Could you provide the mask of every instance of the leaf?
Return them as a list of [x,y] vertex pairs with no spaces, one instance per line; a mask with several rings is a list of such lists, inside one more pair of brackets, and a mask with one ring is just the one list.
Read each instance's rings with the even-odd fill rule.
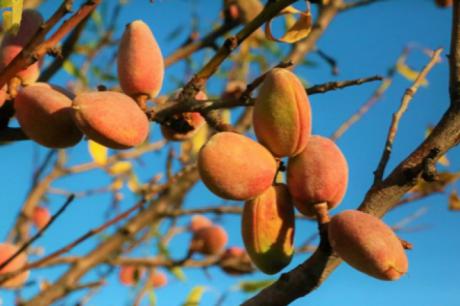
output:
[[170,268],[169,270],[179,281],[184,282],[187,280],[186,276],[182,269],[179,267],[172,267],[174,268]]
[[427,195],[436,192],[441,192],[447,185],[451,184],[456,181],[460,178],[460,173],[442,172],[437,174],[436,180],[432,182],[428,182],[420,178],[416,186],[409,191],[413,193],[418,193],[423,195]]
[[10,11],[5,11],[2,13],[3,21],[2,25],[4,30],[8,32],[11,32],[12,26],[12,12]]
[[195,156],[198,153],[201,148],[206,142],[208,138],[209,129],[207,124],[206,124],[201,127],[191,139],[192,145],[192,152]]
[[127,161],[119,161],[109,167],[108,171],[111,175],[115,175],[124,174],[132,170],[132,166],[131,162]]
[[98,143],[91,140],[88,140],[88,150],[94,162],[95,162],[100,165],[104,165],[107,163],[108,153],[108,148]]
[[[279,13],[279,15],[286,15],[286,33],[282,37],[278,38],[274,37],[272,33],[271,26],[272,18],[265,24],[265,34],[267,39],[274,41],[290,43],[294,43],[308,36],[311,32],[313,23],[311,13],[309,6],[308,5],[305,13],[291,6],[288,6]],[[301,15],[296,21],[292,15]]]
[[449,210],[456,211],[460,211],[460,199],[456,191],[452,191],[452,192],[449,197]]
[[95,66],[93,68],[92,66],[92,71],[94,75],[94,76],[98,77],[101,81],[117,81],[118,79],[115,75],[108,73],[107,73],[103,71],[99,68]]
[[123,180],[121,178],[117,178],[115,179],[114,179],[111,185],[111,190],[116,191],[120,190],[121,188],[122,190],[123,184]]
[[[408,66],[408,65],[401,61],[397,63],[396,68],[396,69],[400,75],[401,74],[404,77],[410,81],[415,81],[419,74],[419,72],[414,70]],[[421,85],[424,86],[428,86],[428,82],[425,78],[421,81]]]
[[141,188],[141,184],[140,184],[137,176],[133,173],[131,173],[127,181],[127,185],[130,190],[135,193],[137,193]]
[[2,9],[12,7],[13,3],[13,0],[0,0],[0,8]]
[[122,188],[123,188],[123,181],[122,179],[117,177],[117,178],[113,180],[111,186],[110,184],[110,189],[114,191],[119,190]]
[[13,0],[12,3],[12,27],[16,29],[16,34],[21,22],[22,13],[23,9],[23,0]]
[[261,290],[270,285],[275,281],[273,280],[258,280],[254,281],[243,281],[238,284],[238,289],[246,293],[253,293]]
[[154,290],[150,290],[148,297],[149,298],[149,302],[150,306],[155,306],[157,304],[157,300],[156,295]]
[[86,76],[81,74],[80,70],[69,60],[65,60],[62,66],[65,71],[72,76],[76,77],[77,78],[83,82],[85,86],[88,85],[88,80]]
[[275,182],[278,183],[283,183],[287,180],[285,180],[285,175],[283,171],[278,171],[276,176],[275,178]]
[[95,23],[98,30],[102,30],[103,24],[102,20],[102,16],[100,12],[97,10],[96,10],[91,14],[91,18],[94,22]]
[[188,295],[186,301],[181,305],[184,306],[198,306],[201,300],[202,296],[206,290],[206,287],[204,286],[197,286],[193,288],[192,289]]

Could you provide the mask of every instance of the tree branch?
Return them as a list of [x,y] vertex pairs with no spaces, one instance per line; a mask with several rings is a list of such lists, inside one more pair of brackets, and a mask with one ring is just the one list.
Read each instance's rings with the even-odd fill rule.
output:
[[[381,217],[393,207],[401,198],[404,194],[414,187],[423,169],[424,160],[432,154],[432,150],[436,149],[438,153],[435,160],[442,156],[446,151],[460,143],[460,108],[458,103],[453,102],[427,139],[403,161],[396,167],[388,177],[377,186],[375,186],[368,191],[364,200],[359,207],[359,210]],[[270,306],[286,305],[298,298],[307,294],[318,287],[332,272],[340,264],[341,260],[330,253],[319,248],[312,256],[303,263],[291,271],[284,274],[274,283],[243,304],[247,306],[261,305]],[[454,27],[460,32],[459,12],[460,4],[455,0],[453,9],[458,11],[454,16]],[[457,52],[460,45],[459,39],[460,35],[453,35],[452,54]],[[449,69],[457,69],[460,64],[452,60]],[[451,83],[451,88],[455,85]]]
[[398,129],[399,122],[401,118],[407,109],[413,97],[422,83],[426,78],[427,74],[429,73],[436,63],[440,62],[440,55],[443,49],[437,49],[433,54],[432,58],[419,74],[416,79],[413,83],[411,87],[407,89],[402,99],[401,104],[399,108],[393,115],[391,125],[387,137],[384,150],[378,166],[375,172],[374,184],[378,184],[382,179],[386,165],[387,165],[391,152],[393,143]]
[[34,37],[25,47],[0,73],[0,88],[16,75],[20,71],[26,68],[43,57],[51,48],[55,47],[58,42],[69,32],[74,28],[95,9],[100,2],[100,0],[89,0],[70,18],[63,23],[60,27],[50,38],[43,42],[42,42],[46,35],[52,27],[60,21],[64,15],[70,12],[72,1],[65,0],[49,20],[43,25],[40,28]]

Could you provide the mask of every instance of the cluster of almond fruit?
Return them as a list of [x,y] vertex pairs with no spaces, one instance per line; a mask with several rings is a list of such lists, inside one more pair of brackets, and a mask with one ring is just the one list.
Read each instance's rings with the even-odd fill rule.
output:
[[[18,93],[14,100],[15,115],[24,133],[31,139],[44,146],[52,148],[63,148],[76,145],[81,139],[83,135],[107,147],[115,149],[124,149],[133,147],[143,143],[147,139],[150,127],[148,118],[136,101],[142,97],[150,99],[156,96],[160,90],[163,82],[164,70],[163,55],[150,29],[144,22],[137,20],[128,25],[123,34],[119,48],[118,57],[118,77],[123,93],[114,91],[84,92],[76,95],[61,87],[44,83],[33,83],[38,79],[40,67],[38,62],[16,75],[21,81],[23,87]],[[17,35],[6,34],[1,47],[1,56],[0,63],[3,68],[20,52],[42,24],[43,20],[39,13],[31,10],[24,10],[21,25]]]
[[[269,274],[277,273],[290,263],[294,252],[293,240],[295,223],[294,207],[303,214],[311,217],[315,215],[318,204],[327,205],[328,209],[336,207],[342,200],[346,192],[348,177],[348,167],[345,157],[335,143],[327,138],[311,134],[311,111],[307,94],[300,80],[287,69],[277,68],[267,73],[254,105],[253,122],[254,130],[259,143],[243,135],[231,132],[223,132],[213,135],[201,149],[198,156],[198,168],[204,184],[215,194],[225,199],[245,201],[242,217],[242,233],[244,244],[254,264],[262,271]],[[345,211],[332,218],[329,224],[329,238],[331,246],[344,260],[354,267],[368,274],[381,279],[395,279],[407,271],[407,260],[402,244],[392,230],[379,219],[367,214],[356,211]],[[287,184],[278,181],[277,174],[280,159],[288,157],[287,172]]]
[[[252,260],[262,271],[270,274],[280,271],[290,262],[294,252],[293,242],[295,218],[294,207],[307,216],[314,216],[316,204],[326,203],[329,209],[336,207],[345,195],[348,178],[348,167],[345,158],[335,143],[324,137],[311,135],[311,112],[307,95],[299,79],[288,70],[279,68],[268,73],[255,103],[253,123],[258,142],[237,133],[223,132],[215,134],[201,149],[198,158],[198,167],[202,180],[211,191],[222,198],[245,201],[242,219],[242,234],[247,251]],[[157,95],[163,83],[164,65],[161,51],[149,27],[143,21],[135,21],[126,27],[119,47],[118,60],[118,76],[123,93],[112,91],[87,92],[75,95],[62,87],[42,83],[34,83],[39,77],[39,62],[17,74],[23,87],[14,99],[14,107],[17,119],[25,134],[31,139],[42,145],[53,148],[69,147],[78,143],[83,135],[109,148],[126,149],[143,143],[149,135],[149,120],[137,101],[141,98],[151,99]],[[357,211],[346,211],[335,216],[329,224],[329,240],[334,250],[352,266],[368,274],[383,279],[396,279],[407,271],[407,259],[400,241],[390,228],[377,218]],[[0,68],[4,68],[24,47],[44,21],[38,12],[25,9],[18,35],[5,35],[0,52]],[[191,251],[212,255],[221,252],[227,241],[227,235],[220,226],[210,225],[203,229],[197,229],[192,240]],[[205,122],[198,113],[186,113],[179,115],[161,129],[166,139],[179,140],[187,138]],[[287,169],[287,184],[275,182],[280,159],[289,157]],[[0,245],[0,259],[8,258],[12,246]],[[16,287],[22,281],[23,274],[11,280]],[[197,100],[206,100],[206,95],[201,92],[196,95]],[[0,273],[12,269],[14,261]],[[21,254],[15,261],[26,261]],[[6,87],[0,91],[6,97]]]
[[[52,148],[63,148],[76,145],[82,138],[83,134],[104,146],[116,149],[125,149],[141,144],[147,139],[149,131],[149,120],[135,100],[141,96],[153,99],[161,89],[164,73],[164,65],[161,51],[150,29],[144,22],[137,20],[127,26],[120,43],[118,57],[118,76],[123,93],[112,91],[86,92],[76,96],[68,90],[59,86],[36,82],[40,73],[40,61],[17,73],[16,77],[22,87],[14,98],[13,105],[16,117],[24,133],[32,140],[44,146]],[[15,35],[6,33],[0,47],[0,69],[4,69],[23,49],[35,34],[43,22],[42,16],[35,10],[24,10],[20,27]],[[44,228],[51,218],[48,210],[43,207],[37,207],[30,219],[38,229]],[[0,270],[0,274],[14,271],[27,264],[27,257],[23,252],[4,268]],[[5,288],[19,288],[26,282],[29,272],[25,271],[0,285]],[[19,248],[13,244],[5,243],[0,245],[0,264],[12,256]],[[5,85],[0,91],[0,108],[8,98],[9,86]]]
[[209,219],[202,215],[194,215],[191,219],[188,229],[192,234],[192,238],[189,247],[189,257],[194,253],[202,254],[206,256],[219,256],[218,264],[225,273],[232,275],[238,275],[253,271],[252,263],[247,253],[244,249],[235,246],[226,248],[228,240],[228,235],[224,228],[214,223]]

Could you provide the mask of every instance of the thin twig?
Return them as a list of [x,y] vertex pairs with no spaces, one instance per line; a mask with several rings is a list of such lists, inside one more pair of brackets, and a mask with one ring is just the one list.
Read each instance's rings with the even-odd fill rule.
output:
[[[254,98],[251,97],[251,93],[259,86],[267,74],[264,73],[249,84],[243,94],[236,100],[209,100],[205,101],[191,99],[193,100],[179,102],[177,101],[157,106],[149,111],[148,115],[151,120],[161,123],[169,116],[184,112],[194,112],[207,113],[212,110],[245,106],[252,106],[254,103]],[[372,77],[364,78],[320,84],[312,86],[306,89],[306,92],[310,95],[320,94],[335,90],[358,85],[383,79],[379,76],[374,76]],[[278,67],[285,68],[293,64],[289,62],[286,63],[282,62],[274,67]]]
[[374,76],[370,77],[362,78],[350,80],[345,81],[331,82],[326,83],[312,86],[307,88],[306,92],[310,95],[318,94],[339,89],[342,89],[350,86],[354,86],[359,85],[370,82],[379,81],[383,80],[383,77],[379,76]]
[[46,40],[42,42],[49,30],[61,20],[64,15],[71,11],[72,1],[66,0],[62,4],[48,21],[43,25],[40,28],[34,37],[25,47],[0,73],[0,88],[11,79],[20,71],[26,68],[40,59],[56,46],[59,41],[73,29],[95,9],[100,2],[100,0],[89,0],[81,6],[79,10],[67,20]]
[[402,52],[396,61],[396,62],[388,71],[386,76],[380,86],[375,90],[370,99],[365,102],[359,109],[356,113],[355,113],[343,123],[339,127],[332,135],[331,138],[333,141],[337,141],[351,126],[359,120],[376,104],[391,85],[394,77],[397,72],[397,65],[405,62],[409,52],[411,48],[405,47]]
[[342,11],[345,11],[351,9],[376,3],[386,1],[384,0],[359,0],[352,2],[348,3],[344,3],[344,4],[341,8]]
[[399,108],[393,115],[391,125],[388,133],[386,142],[384,150],[378,166],[375,172],[374,181],[374,185],[379,183],[382,180],[385,168],[389,159],[391,153],[392,147],[398,128],[399,122],[401,118],[407,109],[413,97],[416,93],[418,89],[421,85],[423,81],[434,66],[434,65],[440,61],[440,55],[443,49],[438,49],[434,51],[432,58],[419,74],[413,83],[412,86],[407,89],[402,99],[401,104]]
[[65,202],[58,211],[54,214],[46,225],[42,228],[30,239],[25,243],[12,255],[5,261],[0,264],[0,270],[1,270],[5,267],[24,251],[26,251],[29,246],[33,244],[36,240],[40,238],[43,234],[51,225],[65,210],[72,202],[75,198],[74,195],[70,195]]
[[43,258],[31,263],[27,264],[15,271],[10,273],[6,273],[0,276],[0,285],[4,283],[4,282],[22,272],[45,265],[46,263],[59,256],[66,253],[83,242],[113,225],[128,217],[132,213],[137,210],[141,208],[145,205],[146,200],[142,199],[133,206],[127,210],[113,218],[109,220],[100,226],[94,229],[90,230],[75,240],[65,246]]

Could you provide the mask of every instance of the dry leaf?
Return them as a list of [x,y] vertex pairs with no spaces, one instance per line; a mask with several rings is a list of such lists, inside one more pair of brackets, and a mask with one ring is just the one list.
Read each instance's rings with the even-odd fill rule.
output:
[[[265,32],[266,38],[273,41],[290,43],[294,43],[308,36],[311,31],[313,23],[312,20],[311,12],[308,6],[305,12],[303,12],[291,6],[288,6],[277,15],[286,15],[286,25],[287,31],[282,37],[278,38],[274,37],[272,33],[271,26],[272,18],[267,22],[265,26]],[[296,20],[292,17],[295,15],[300,15],[300,17]]]
[[[398,62],[396,66],[397,71],[404,77],[409,80],[411,81],[415,81],[418,76],[420,72],[414,70],[404,63],[402,62]],[[421,85],[424,86],[428,86],[428,82],[425,78],[421,81]]]
[[452,192],[449,197],[449,210],[457,211],[460,210],[460,199],[456,191],[452,191]]
[[460,178],[460,173],[442,172],[437,174],[437,178],[436,181],[430,182],[420,179],[415,187],[410,190],[411,193],[418,193],[423,195],[427,195],[435,192],[439,192],[443,190],[448,185],[456,181]]

